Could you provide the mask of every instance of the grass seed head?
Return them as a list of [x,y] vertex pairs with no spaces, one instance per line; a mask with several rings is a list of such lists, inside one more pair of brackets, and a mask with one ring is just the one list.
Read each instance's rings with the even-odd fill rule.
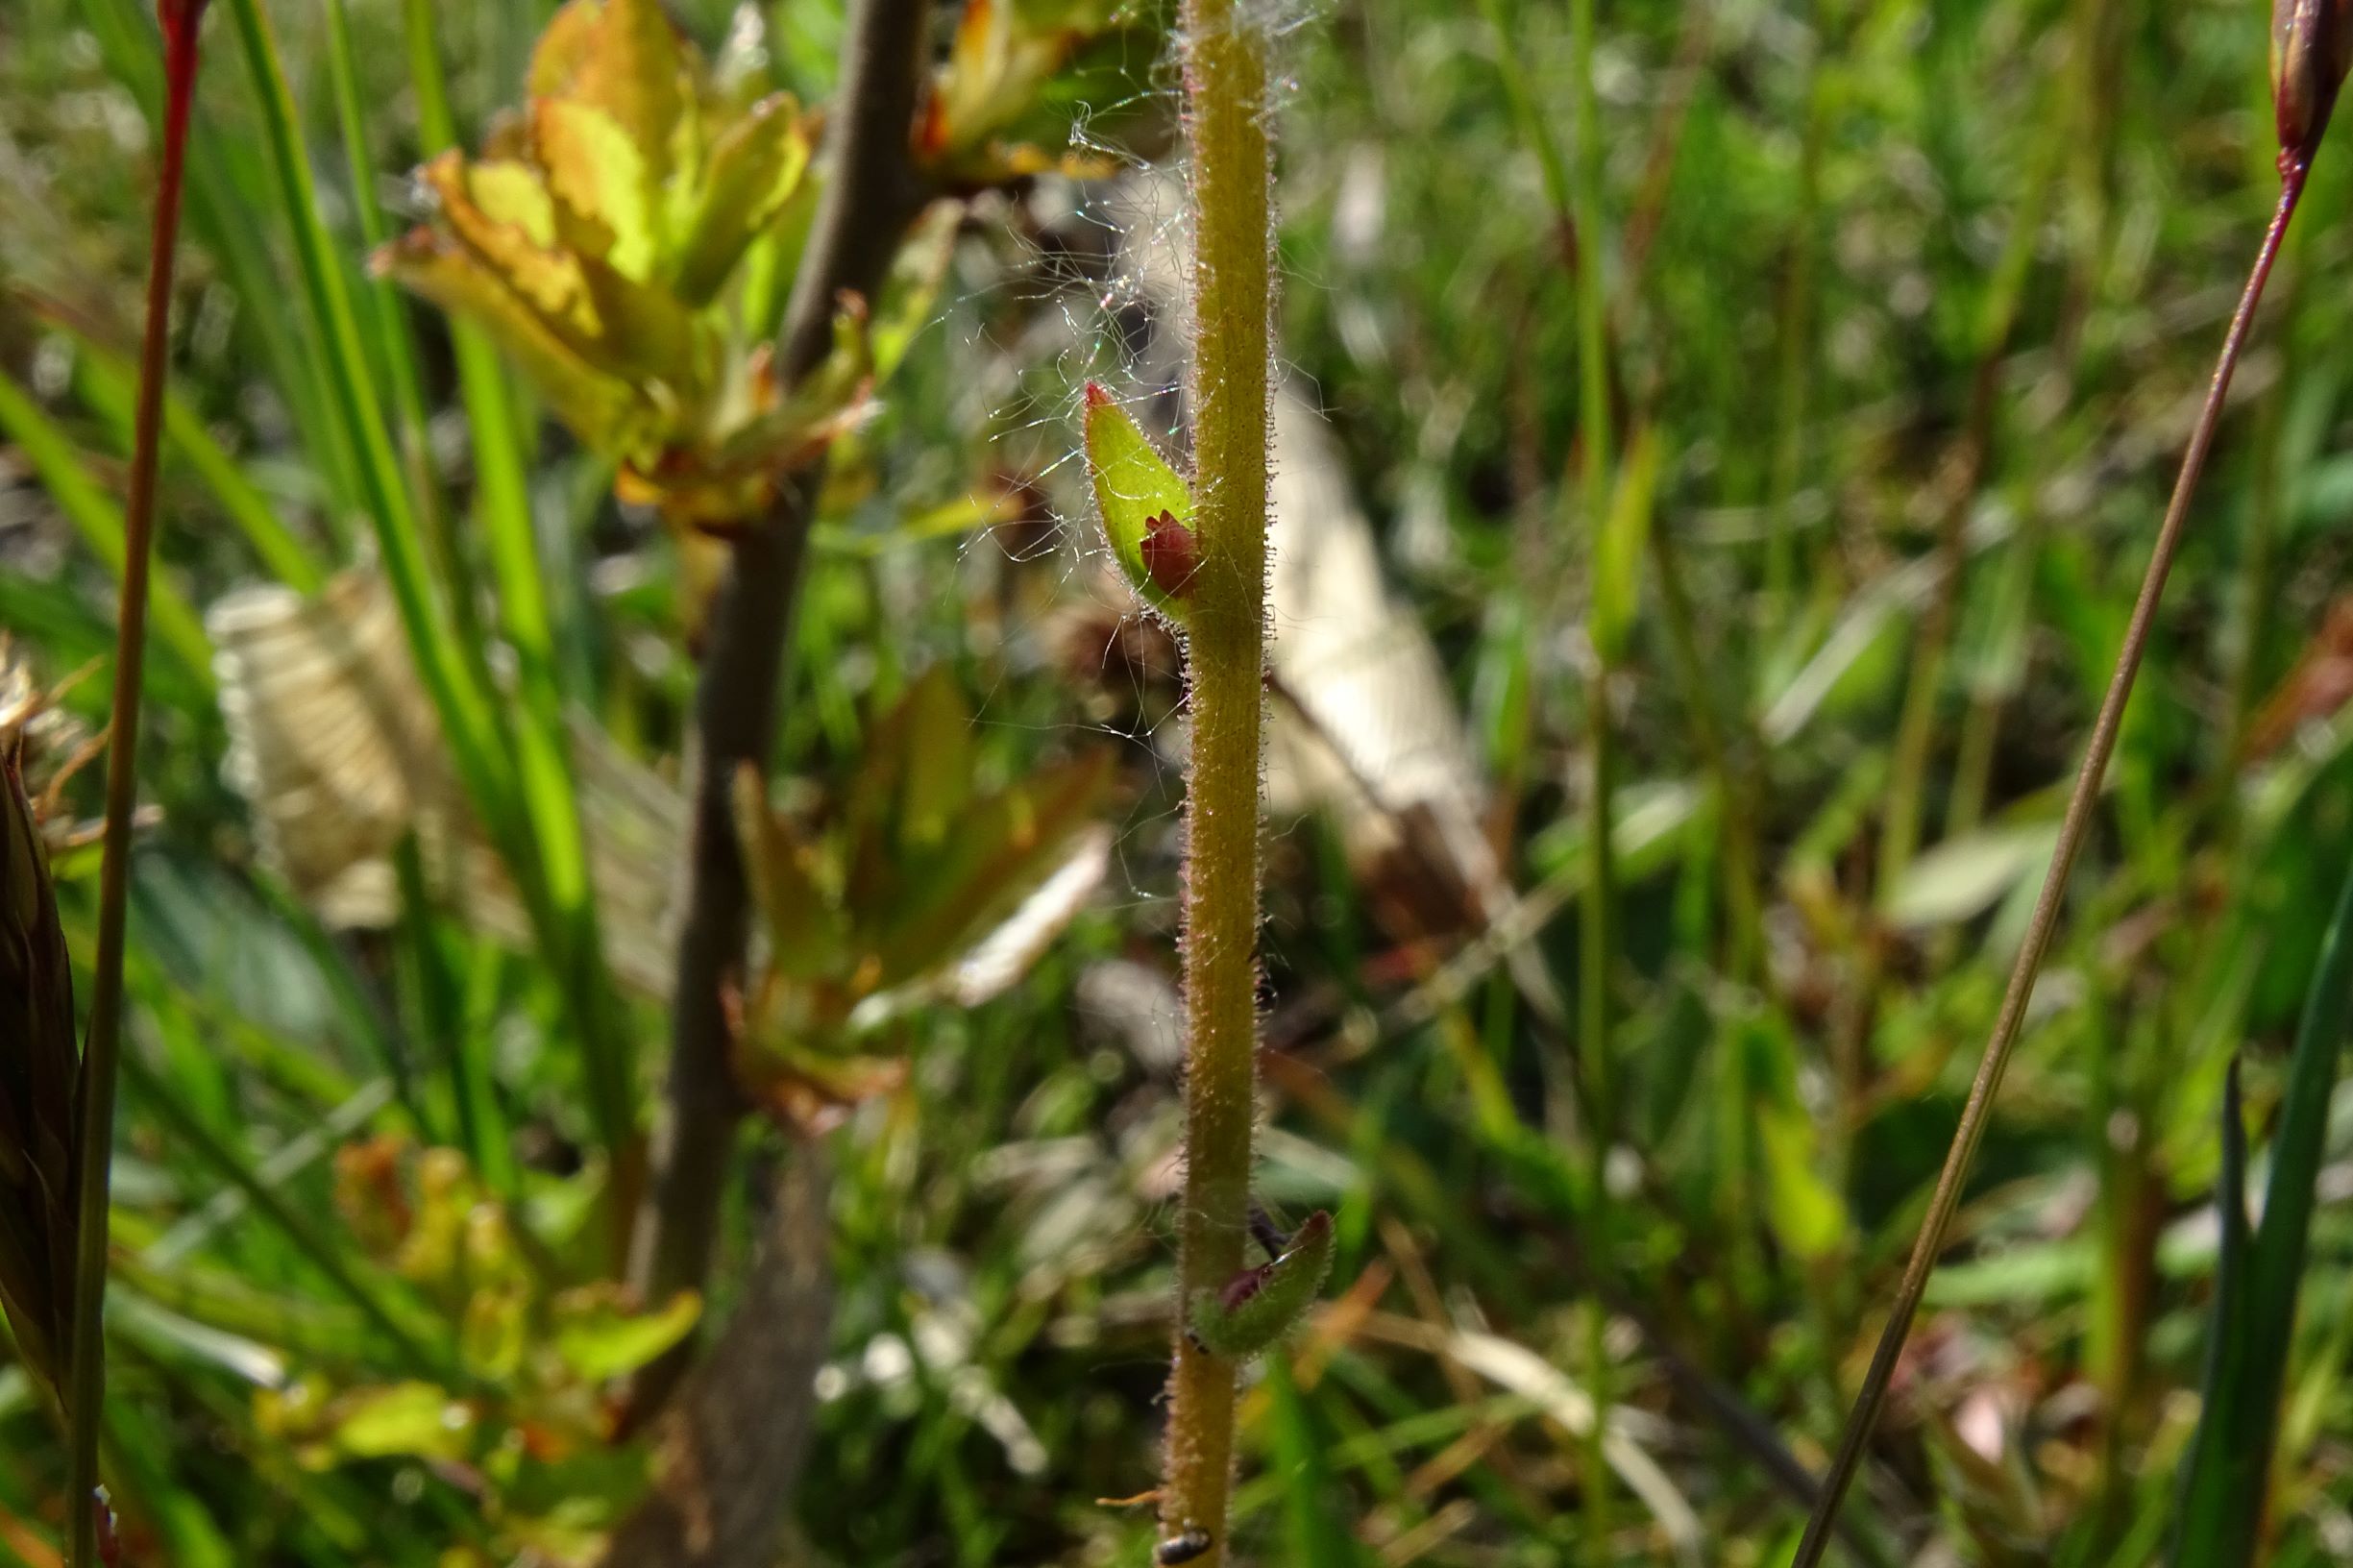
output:
[[2278,135],[2284,159],[2306,164],[2316,152],[2353,57],[2353,0],[2274,0],[2270,61]]
[[54,1400],[64,1380],[74,1228],[73,1156],[78,1062],[70,970],[40,828],[23,781],[16,737],[0,734],[0,1298],[27,1371]]

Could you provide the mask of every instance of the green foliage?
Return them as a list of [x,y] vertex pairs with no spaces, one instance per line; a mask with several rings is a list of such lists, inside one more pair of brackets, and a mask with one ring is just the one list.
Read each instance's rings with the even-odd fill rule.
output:
[[855,1053],[854,1042],[916,1009],[944,1001],[974,1007],[1001,992],[1075,915],[1102,874],[1107,837],[1099,820],[1112,780],[1109,752],[1091,747],[999,789],[983,789],[975,776],[974,719],[948,667],[935,664],[870,726],[859,765],[819,812],[774,810],[762,780],[748,770],[737,781],[738,828],[769,937],[767,957],[746,993],[740,1070],[754,1094],[790,1120],[807,1120],[887,1089],[900,1077],[898,1065]]
[[[1231,1556],[1247,1560],[1760,1565],[1783,1553],[1932,1181],[2120,630],[2182,401],[2205,384],[2216,291],[2244,263],[2274,154],[2261,17],[2231,8],[1967,0],[1955,5],[1597,7],[1590,143],[1573,123],[1584,77],[1570,7],[1376,0],[1287,29],[1277,42],[1282,363],[1322,428],[1284,407],[1278,601],[1300,578],[1378,586],[1277,617],[1262,972],[1268,1024],[1249,1180],[1270,1202],[1331,1214],[1333,1270],[1349,1285],[1241,1381]],[[764,33],[682,0],[669,46],[714,97],[624,190],[566,185],[645,227],[627,246],[580,225],[579,273],[684,336],[561,341],[563,375],[367,270],[370,208],[482,265],[416,163],[536,180],[526,99],[538,14],[508,6],[348,0],[212,7],[164,466],[109,1335],[109,1471],[131,1561],[320,1568],[592,1558],[651,1479],[648,1445],[611,1427],[622,1372],[679,1333],[693,1304],[615,1297],[610,1197],[651,1118],[659,1003],[578,968],[639,925],[594,877],[614,787],[674,814],[701,584],[730,544],[654,523],[669,478],[569,427],[575,398],[637,418],[665,375],[748,387],[826,173],[814,149],[836,90],[833,0],[780,0]],[[776,422],[823,430],[832,475],[817,507],[772,769],[740,788],[769,895],[736,997],[748,1079],[834,1171],[827,1259],[839,1283],[796,1531],[814,1561],[1145,1562],[1166,1533],[1140,1509],[1164,1433],[1178,1091],[1168,968],[1185,821],[1173,783],[1189,726],[1146,555],[1158,517],[1197,538],[1199,486],[1128,524],[1131,590],[1050,549],[1045,516],[1111,509],[1068,460],[1086,380],[1150,389],[1173,380],[1147,240],[1174,226],[1175,188],[1124,166],[1160,159],[1178,81],[1152,29],[1164,7],[967,6],[942,47],[915,131],[941,188],[1041,171],[925,216],[827,385],[777,389]],[[2292,1313],[2247,1322],[2268,1221],[2223,1259],[2211,1198],[2304,1164],[2326,1042],[2297,1051],[2299,1009],[2316,993],[2353,821],[2353,739],[2331,608],[2345,575],[2349,160],[2325,147],[2202,498],[2046,976],[1850,1521],[1856,1560],[2141,1564],[2181,1525],[2201,1389],[2210,1432],[2274,1434],[2256,1540],[2280,1563],[2327,1563],[2353,1427],[2353,1230],[2340,1205],[2313,1207]],[[0,26],[0,618],[45,684],[104,651],[157,87],[143,0],[23,0]],[[465,822],[386,860],[383,927],[332,928],[256,853],[256,819],[223,775],[204,613],[257,577],[308,591],[361,564],[406,575],[417,709],[478,760]],[[1613,660],[1614,1088],[1607,1227],[1594,1225],[1578,1032],[1592,646]],[[500,1242],[473,1277],[404,1270],[382,1207],[336,1203],[340,1150],[394,1150],[395,1187],[418,1208],[427,1151],[464,1148],[449,1205],[485,1210]],[[0,1369],[0,1556],[55,1549],[65,1477],[38,1380]],[[732,1164],[711,1324],[733,1322],[783,1139],[747,1131]],[[48,820],[61,932],[86,958],[94,775],[71,777]],[[1581,279],[1598,282],[1617,449],[1598,494],[1583,484]],[[1899,877],[1877,847],[1907,686],[1925,686],[1918,848]],[[1607,1542],[1592,1538],[1588,1318],[1604,1329]],[[1364,636],[1305,679],[1284,638],[1340,625]],[[1413,770],[1352,778],[1393,731],[1417,737]],[[1922,628],[1949,581],[1949,655],[1925,676]],[[968,961],[1017,955],[986,1005],[964,1005]],[[1108,867],[1091,896],[1047,897],[1087,846]],[[88,723],[104,668],[56,695],[55,718]],[[715,129],[771,106],[721,175]],[[1964,461],[1980,378],[1993,389],[1982,460]],[[1594,195],[1573,270],[1556,210]],[[1939,533],[1963,502],[1960,573],[1944,575]]]
[[2172,1559],[2175,1564],[2244,1565],[2259,1560],[2274,1455],[2280,1446],[2282,1392],[2294,1334],[2326,1145],[2327,1127],[2346,1035],[2353,1029],[2353,874],[2337,903],[2304,1005],[2281,1105],[2261,1224],[2250,1226],[2246,1205],[2246,1154],[2237,1064],[2230,1067],[2222,1102],[2221,1164],[2216,1197],[2220,1222],[2220,1243],[2200,1423],[2189,1457]]
[[747,334],[739,306],[721,298],[748,251],[785,227],[797,203],[812,201],[810,131],[789,94],[757,94],[717,79],[654,0],[571,0],[540,38],[522,121],[475,159],[445,151],[421,172],[436,200],[435,219],[377,255],[379,269],[486,331],[585,445],[621,462],[631,493],[659,505],[679,525],[735,526],[759,511],[779,475],[860,416],[864,349],[852,333],[840,368],[811,383],[784,389]]

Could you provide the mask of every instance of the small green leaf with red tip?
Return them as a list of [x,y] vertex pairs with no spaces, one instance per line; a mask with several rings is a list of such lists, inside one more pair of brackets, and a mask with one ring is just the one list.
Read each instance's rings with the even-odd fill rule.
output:
[[1336,1237],[1330,1213],[1318,1210],[1302,1224],[1283,1252],[1267,1263],[1238,1274],[1217,1290],[1197,1292],[1189,1314],[1192,1334],[1202,1346],[1216,1355],[1238,1359],[1258,1355],[1275,1344],[1303,1319],[1320,1295],[1333,1264]]
[[1192,528],[1195,502],[1185,479],[1168,464],[1137,425],[1100,385],[1090,383],[1086,393],[1085,438],[1091,475],[1106,535],[1130,582],[1148,602],[1180,623],[1184,620],[1190,579],[1199,563],[1198,539]]

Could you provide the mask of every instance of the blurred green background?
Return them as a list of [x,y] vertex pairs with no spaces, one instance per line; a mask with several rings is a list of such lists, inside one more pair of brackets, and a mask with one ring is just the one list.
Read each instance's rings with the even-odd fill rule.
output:
[[[1596,66],[1614,422],[1658,464],[1624,667],[1597,698],[1579,510],[1576,281],[1546,159],[1578,156],[1568,8],[1553,1],[1323,0],[1285,6],[1279,120],[1282,357],[1262,1192],[1292,1216],[1328,1206],[1339,1222],[1334,1304],[1269,1361],[1246,1402],[1237,1551],[1255,1561],[1323,1565],[1777,1562],[1843,1417],[1995,1009],[2185,435],[2275,188],[2262,9],[2243,0],[1626,0],[1603,7]],[[367,252],[424,212],[414,7],[220,0],[208,31],[174,359],[117,1191],[108,1442],[137,1564],[446,1564],[588,1560],[646,1482],[643,1442],[616,1440],[608,1383],[662,1333],[618,1311],[596,1215],[611,1166],[594,1063],[562,967],[402,825],[376,917],[355,923],[287,878],[236,773],[207,608],[269,582],[314,589],[372,560],[365,456],[337,408],[334,341],[296,246],[315,225],[458,610],[498,626],[485,468],[518,472],[566,711],[615,771],[572,754],[584,803],[623,777],[673,787],[694,674],[697,557],[610,482],[611,463],[532,415],[502,452],[470,423],[446,320],[364,269]],[[912,332],[876,412],[839,453],[795,630],[774,771],[779,809],[847,844],[874,813],[914,812],[875,756],[952,753],[959,798],[1012,789],[1072,757],[1106,756],[1105,850],[993,988],[948,974],[902,1004],[829,1019],[861,1079],[821,1116],[836,1292],[815,1430],[782,1561],[880,1565],[1143,1560],[1169,1313],[1179,845],[1176,652],[1107,567],[1074,450],[1088,378],[1179,423],[1179,195],[1164,16],[1119,12],[1058,69],[1024,125],[1099,155],[972,197],[901,271]],[[2134,1564],[2154,1560],[2199,1404],[2226,1064],[2243,1052],[2258,1170],[2328,912],[2353,849],[2353,499],[2342,148],[2323,154],[2229,409],[2104,803],[1975,1179],[1850,1511],[1851,1561]],[[10,0],[0,14],[0,627],[49,685],[108,655],[159,77],[156,35],[136,0]],[[2291,1363],[2269,1542],[2283,1564],[2353,1561],[2353,1100],[2340,1095]],[[1619,1123],[1601,1234],[1563,1063],[1573,1054],[1586,717],[1605,698],[1618,721]],[[674,8],[685,31],[808,105],[830,95],[840,8],[828,0]],[[519,99],[550,7],[427,7],[461,145]],[[0,1560],[56,1560],[63,1461],[21,1375],[0,1371]],[[745,1133],[711,1310],[724,1316],[784,1135]],[[626,1116],[650,1124],[665,1038],[658,1000],[624,989],[615,1038]],[[1588,1473],[1584,1307],[1605,1304],[1611,1478]],[[61,863],[69,940],[84,953],[94,864]],[[102,724],[104,678],[71,684],[63,715]],[[658,973],[660,924],[605,915]],[[293,117],[274,127],[257,63],[282,73]],[[495,628],[474,651],[499,687],[511,662]]]

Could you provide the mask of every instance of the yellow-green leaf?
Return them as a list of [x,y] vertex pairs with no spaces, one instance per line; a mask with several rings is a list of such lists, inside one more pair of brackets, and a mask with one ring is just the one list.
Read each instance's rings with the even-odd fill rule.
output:
[[533,151],[554,199],[557,232],[566,247],[587,257],[601,259],[623,276],[641,283],[652,276],[657,251],[655,186],[647,156],[621,122],[595,106],[567,99],[546,99],[533,103],[530,120]]
[[650,189],[658,189],[675,169],[690,165],[693,159],[679,156],[693,138],[699,62],[671,22],[658,0],[571,0],[551,20],[534,51],[527,90],[533,100],[564,99],[596,109],[615,121],[643,154]]
[[330,1439],[333,1456],[350,1458],[408,1457],[457,1459],[467,1455],[476,1421],[472,1410],[434,1385],[418,1381],[354,1392],[337,1401],[331,1412]]
[[1589,632],[1596,653],[1605,666],[1615,666],[1623,656],[1637,616],[1643,558],[1653,519],[1655,489],[1660,463],[1660,445],[1654,428],[1646,426],[1636,432],[1623,461],[1612,502],[1596,543]]
[[696,207],[672,265],[673,288],[691,304],[704,304],[716,296],[754,237],[773,224],[801,186],[810,158],[810,144],[793,98],[777,93],[762,100],[719,136],[711,151]]
[[653,416],[627,382],[596,366],[551,330],[546,320],[471,253],[429,230],[418,230],[377,254],[375,267],[423,297],[481,328],[513,358],[555,415],[588,447],[605,453],[627,453],[643,439]]
[[657,1311],[642,1313],[623,1311],[616,1286],[606,1284],[569,1291],[553,1302],[553,1348],[567,1369],[587,1382],[601,1383],[641,1368],[681,1341],[699,1318],[700,1298],[693,1291],[680,1291]]
[[536,170],[509,159],[471,165],[453,151],[433,159],[423,175],[439,199],[440,211],[452,233],[502,282],[543,318],[550,331],[580,347],[601,331],[577,258],[556,248],[554,204]]
[[796,980],[813,980],[835,974],[843,968],[844,931],[839,913],[815,873],[815,853],[770,806],[760,770],[747,763],[737,776],[734,799],[736,825],[753,893],[769,926],[770,965],[777,972]]

